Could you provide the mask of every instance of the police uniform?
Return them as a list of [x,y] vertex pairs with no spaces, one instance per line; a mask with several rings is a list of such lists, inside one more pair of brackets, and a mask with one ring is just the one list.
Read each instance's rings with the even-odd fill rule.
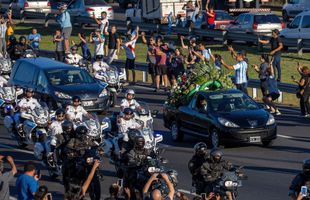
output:
[[133,99],[129,101],[125,98],[126,99],[122,99],[121,104],[122,105],[120,105],[122,109],[129,108],[133,109],[134,110],[138,107],[140,107],[140,104],[134,99]]
[[92,65],[94,73],[96,73],[98,71],[106,71],[109,67],[110,66],[106,63],[102,61],[96,61],[93,63],[93,67]]
[[201,156],[199,156],[195,154],[191,159],[188,164],[188,166],[189,170],[192,175],[192,179],[193,185],[196,189],[196,193],[199,194],[206,192],[204,190],[206,186],[205,183],[204,179],[201,172],[201,168],[204,163],[209,162],[209,156],[208,154]]
[[56,120],[55,122],[54,120],[50,126],[51,143],[52,146],[56,146],[57,141],[57,137],[55,136],[60,135],[63,133],[62,126],[63,121],[58,121]]
[[72,65],[77,66],[79,65],[79,63],[83,58],[82,56],[78,54],[73,54],[71,53],[66,56],[66,61],[67,63]]
[[25,109],[29,108],[29,109],[33,110],[37,107],[41,107],[41,106],[37,100],[37,99],[30,97],[32,98],[22,98],[20,102],[18,104],[19,107],[23,109]]
[[134,119],[126,120],[122,118],[120,118],[120,121],[118,126],[119,128],[119,134],[120,132],[123,136],[123,141],[128,142],[129,140],[128,135],[127,133],[128,129],[137,129],[141,127],[141,125]]
[[75,108],[75,107],[70,105],[68,106],[67,106],[66,110],[66,114],[67,114],[70,120],[77,120],[82,121],[83,117],[84,116],[88,114],[88,112],[81,106],[80,105]]
[[7,85],[7,81],[8,82],[4,77],[0,76],[0,87],[4,87],[2,86]]

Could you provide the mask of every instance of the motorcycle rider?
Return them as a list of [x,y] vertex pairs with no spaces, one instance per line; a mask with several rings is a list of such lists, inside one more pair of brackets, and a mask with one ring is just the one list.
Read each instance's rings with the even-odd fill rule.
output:
[[140,109],[140,104],[134,99],[135,97],[135,91],[132,89],[128,89],[125,94],[125,98],[123,99],[122,99],[120,107],[121,107],[121,111],[124,111],[125,108],[130,108],[134,110],[139,109]]
[[63,121],[64,123],[65,115],[65,110],[61,108],[58,108],[55,113],[56,117],[56,121],[55,119],[51,124],[49,128],[50,129],[51,143],[51,150],[54,151],[57,141],[57,140],[56,136],[63,133],[62,126]]
[[310,159],[305,159],[303,162],[302,168],[303,168],[302,172],[298,173],[295,177],[291,183],[290,187],[289,188],[289,195],[293,200],[297,200],[298,197],[301,190],[301,187],[307,185],[306,183],[310,181]]
[[24,56],[26,50],[31,49],[32,49],[31,46],[30,47],[27,43],[27,40],[25,36],[20,36],[19,39],[19,44],[18,42],[16,46],[15,44],[14,56],[12,56],[16,59],[15,60],[20,58]]
[[9,43],[7,47],[7,52],[9,55],[9,56],[12,60],[16,60],[17,58],[15,56],[15,48],[18,42],[17,41],[16,37],[13,35],[11,35],[8,40],[8,44]]
[[92,116],[79,104],[81,104],[81,100],[79,96],[73,96],[72,99],[72,105],[68,105],[66,108],[66,118],[74,122],[82,122],[83,120],[83,116],[85,117],[92,118]]
[[201,172],[201,168],[203,164],[210,161],[210,156],[208,152],[207,151],[207,146],[205,143],[201,142],[200,142],[196,144],[195,145],[194,147],[195,153],[189,162],[188,165],[189,170],[192,175],[192,184],[195,188],[196,190],[196,194],[200,194],[205,192],[205,189],[206,185]]
[[[221,177],[222,173],[226,170],[231,170],[232,168],[232,164],[222,159],[223,155],[222,151],[218,149],[213,149],[210,153],[210,157],[209,162],[206,162],[202,165],[201,170],[201,174],[205,180],[206,184],[205,192],[209,194],[211,192],[213,192],[213,187],[216,181]],[[232,195],[230,191],[226,191],[226,195],[228,199],[228,200],[232,200]]]
[[94,76],[98,71],[103,71],[105,72],[109,67],[109,65],[105,62],[103,60],[103,55],[96,55],[96,60],[93,64],[92,67]]
[[83,60],[83,57],[77,53],[78,49],[78,46],[74,45],[71,47],[71,51],[70,53],[66,55],[65,61],[66,63],[74,66],[79,67],[79,63]]
[[130,108],[126,108],[123,110],[123,114],[122,116],[118,118],[118,127],[119,133],[123,136],[123,140],[124,142],[128,142],[129,141],[128,132],[129,129],[137,129],[141,128],[141,124],[138,123],[134,118],[134,113],[132,109]]

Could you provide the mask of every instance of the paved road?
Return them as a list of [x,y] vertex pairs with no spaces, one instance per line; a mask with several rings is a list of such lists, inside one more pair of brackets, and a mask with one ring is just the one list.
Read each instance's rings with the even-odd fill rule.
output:
[[[303,119],[299,117],[298,110],[286,108],[282,108],[283,115],[276,118],[279,125],[278,131],[279,137],[271,148],[264,148],[259,145],[244,145],[241,147],[231,147],[224,149],[225,158],[237,165],[245,166],[245,171],[250,179],[243,181],[244,185],[240,190],[240,200],[260,200],[264,199],[269,200],[280,200],[287,199],[287,190],[289,183],[293,177],[301,167],[301,161],[310,156],[310,148],[309,144],[310,140],[310,119]],[[161,105],[163,104],[165,97],[164,93],[154,95],[152,89],[139,86],[135,86],[138,99],[148,102],[151,108],[160,110],[160,113],[155,120],[155,130],[164,134],[164,144],[168,146],[165,155],[169,161],[168,166],[177,170],[179,174],[179,184],[178,188],[188,192],[192,189],[191,184],[191,178],[187,168],[187,163],[192,154],[192,148],[200,139],[189,137],[185,137],[184,142],[180,143],[172,142],[168,130],[163,127]],[[31,150],[24,150],[16,149],[16,144],[9,136],[1,124],[0,129],[0,152],[5,155],[12,154],[18,165],[19,170],[22,170],[22,164],[29,160],[35,160]],[[43,177],[39,184],[46,184],[53,193],[55,199],[62,199],[62,194],[63,190],[60,179],[54,180],[50,180],[46,170],[42,170]],[[104,180],[102,183],[102,190],[105,197],[107,193],[109,185],[117,180],[114,176],[114,168],[105,159],[103,166]],[[12,196],[16,195],[16,191],[14,187],[14,181],[11,188]]]

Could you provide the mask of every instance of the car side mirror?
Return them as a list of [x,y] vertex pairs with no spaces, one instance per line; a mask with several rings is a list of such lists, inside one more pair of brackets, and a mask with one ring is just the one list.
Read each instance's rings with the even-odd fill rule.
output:
[[153,118],[155,118],[159,112],[158,110],[153,110],[152,113],[151,113]]

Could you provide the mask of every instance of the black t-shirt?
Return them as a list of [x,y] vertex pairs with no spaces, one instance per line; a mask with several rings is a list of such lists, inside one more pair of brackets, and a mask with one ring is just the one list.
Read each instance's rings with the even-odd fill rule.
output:
[[[269,42],[270,42],[271,46],[271,49],[272,51],[276,49],[281,45],[279,44],[283,42],[282,41],[280,37],[274,38],[272,37]],[[281,55],[281,49],[280,51],[278,51],[274,54],[277,55]]]
[[119,39],[119,37],[118,33],[111,34],[113,33],[109,32],[109,41],[108,48],[111,49],[117,49],[117,39]]

